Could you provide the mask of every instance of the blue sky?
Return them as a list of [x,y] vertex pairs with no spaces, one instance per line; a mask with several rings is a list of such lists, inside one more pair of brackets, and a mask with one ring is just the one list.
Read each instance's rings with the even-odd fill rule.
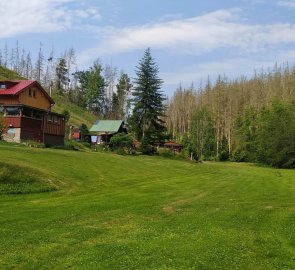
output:
[[189,0],[103,0],[82,0],[78,1],[66,0],[5,0],[0,3],[1,20],[0,31],[0,48],[4,48],[5,42],[10,47],[14,47],[17,40],[21,46],[36,55],[41,41],[46,55],[53,47],[57,56],[61,55],[65,50],[71,47],[75,49],[78,64],[81,69],[88,68],[98,57],[103,64],[110,64],[134,77],[134,70],[145,49],[151,47],[153,55],[160,68],[160,76],[165,82],[163,89],[170,96],[180,83],[187,88],[193,81],[196,89],[201,81],[206,81],[208,74],[213,80],[219,74],[225,74],[232,79],[243,74],[250,76],[254,70],[272,68],[276,62],[280,64],[288,61],[292,66],[295,62],[295,0],[248,0],[232,1],[209,0],[205,1]]

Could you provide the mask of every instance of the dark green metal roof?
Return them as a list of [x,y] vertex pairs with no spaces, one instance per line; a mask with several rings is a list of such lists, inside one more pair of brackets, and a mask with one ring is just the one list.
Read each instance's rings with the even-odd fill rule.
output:
[[103,132],[114,133],[118,132],[120,128],[123,123],[123,121],[121,120],[98,120],[100,121],[96,121],[95,124],[91,127],[90,132]]

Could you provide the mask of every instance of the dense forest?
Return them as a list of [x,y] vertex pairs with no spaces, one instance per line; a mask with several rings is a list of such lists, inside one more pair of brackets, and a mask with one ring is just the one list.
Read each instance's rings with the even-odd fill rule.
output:
[[182,142],[189,151],[193,152],[196,160],[210,160],[214,159],[223,160],[231,159],[235,161],[241,161],[260,162],[279,167],[294,167],[295,159],[295,69],[286,64],[282,66],[275,65],[272,70],[257,72],[249,79],[242,77],[238,79],[232,80],[219,76],[215,83],[207,81],[206,85],[196,91],[192,88],[184,89],[180,86],[169,101],[167,112],[167,128],[172,137]]
[[[75,52],[73,48],[66,50],[60,57],[56,57],[53,51],[45,58],[41,44],[33,65],[31,54],[20,48],[17,41],[15,48],[10,49],[6,46],[0,52],[0,65],[9,68],[25,78],[37,80],[54,95],[62,95],[72,102],[94,114],[100,119],[122,119],[129,123],[129,130],[139,139],[145,138],[141,134],[154,133],[149,135],[150,144],[167,139],[173,139],[184,145],[184,155],[199,160],[226,160],[256,162],[263,163],[278,167],[295,167],[295,67],[288,64],[280,65],[276,64],[272,69],[256,71],[250,79],[244,76],[236,79],[229,79],[224,76],[220,76],[215,80],[208,79],[206,83],[197,89],[192,85],[189,89],[185,89],[180,85],[174,92],[173,96],[165,101],[160,88],[162,83],[158,75],[159,69],[150,54],[150,75],[154,77],[154,85],[145,86],[140,84],[147,78],[140,78],[141,73],[137,69],[137,77],[132,81],[127,74],[110,65],[103,65],[99,60],[95,60],[92,66],[85,70],[78,70]],[[140,100],[153,96],[149,104],[157,104],[154,109],[157,113],[149,111],[156,121],[143,117],[137,114],[146,110]],[[156,122],[165,124],[166,130],[165,136],[162,124],[151,124]],[[145,119],[145,124],[133,120]],[[144,126],[153,127],[153,132]],[[146,74],[144,64],[141,71]],[[141,126],[141,131],[136,130]],[[149,90],[145,94],[144,89]]]

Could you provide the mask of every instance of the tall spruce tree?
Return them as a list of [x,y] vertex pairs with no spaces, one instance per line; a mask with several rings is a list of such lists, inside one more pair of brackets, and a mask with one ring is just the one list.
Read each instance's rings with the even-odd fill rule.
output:
[[56,68],[56,86],[58,93],[59,94],[63,94],[65,89],[65,87],[67,84],[67,71],[68,71],[66,67],[66,62],[64,58],[61,58]]
[[130,121],[131,126],[137,139],[141,141],[143,145],[152,145],[158,141],[162,141],[165,128],[163,119],[165,106],[163,102],[165,99],[161,90],[162,83],[164,82],[158,77],[159,69],[153,58],[152,59],[150,48],[145,51],[143,58],[139,61],[139,65],[136,68],[136,74],[137,78],[134,81],[134,87],[132,95],[133,111]]

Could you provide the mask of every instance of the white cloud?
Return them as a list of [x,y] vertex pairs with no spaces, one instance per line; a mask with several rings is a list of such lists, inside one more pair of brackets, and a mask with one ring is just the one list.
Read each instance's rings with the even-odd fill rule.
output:
[[89,7],[84,9],[80,8],[76,5],[76,7],[71,7],[68,4],[76,2],[73,0],[32,0],[28,1],[12,0],[7,1],[1,1],[0,4],[1,21],[0,28],[0,38],[7,37],[11,37],[19,34],[28,33],[44,33],[60,31],[71,27],[76,20],[80,19],[99,19],[100,15],[97,9]]
[[287,7],[290,8],[295,9],[295,1],[293,0],[280,0],[282,1],[278,1],[278,5],[281,6]]
[[98,10],[98,9],[91,7],[93,8],[79,9],[75,10],[73,13],[78,17],[82,19],[91,19],[100,20],[101,18],[101,16]]
[[221,10],[206,14],[202,16],[164,22],[124,28],[99,28],[99,33],[102,39],[97,47],[85,51],[80,55],[82,62],[90,60],[98,51],[102,54],[112,54],[126,52],[149,47],[156,49],[175,50],[179,53],[191,53],[196,55],[215,50],[220,48],[244,50],[248,52],[258,52],[269,46],[276,46],[285,43],[291,43],[295,42],[295,25],[291,24],[258,24],[254,25],[245,23],[240,17],[241,11],[237,9]]

